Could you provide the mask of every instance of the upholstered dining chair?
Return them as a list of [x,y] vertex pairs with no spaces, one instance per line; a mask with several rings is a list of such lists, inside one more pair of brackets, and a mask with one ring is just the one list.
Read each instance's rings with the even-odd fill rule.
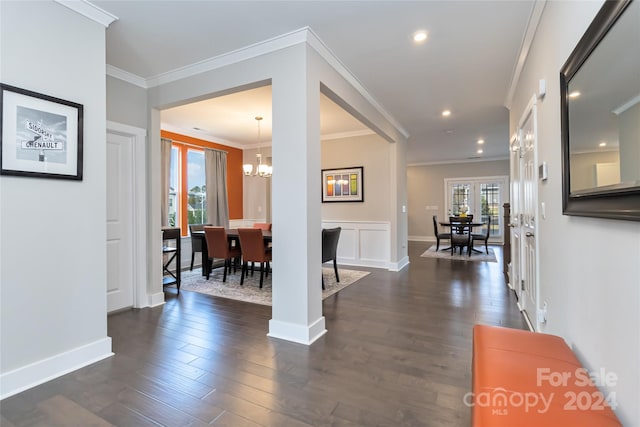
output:
[[[193,270],[194,259],[196,251],[202,253],[202,239],[193,236],[193,232],[198,231],[203,231],[205,226],[210,226],[213,224],[189,224],[189,230],[191,238],[191,246],[192,250],[191,259],[190,270]],[[202,260],[203,264],[206,260]]]
[[241,286],[244,282],[244,278],[248,273],[248,262],[260,262],[260,283],[259,287],[263,288],[263,277],[269,273],[269,264],[272,259],[272,253],[271,248],[265,246],[263,236],[262,229],[258,228],[238,228],[238,232],[243,261],[241,273]]
[[491,217],[489,214],[487,223],[486,228],[482,233],[472,233],[471,236],[472,243],[471,244],[471,248],[473,251],[473,243],[476,241],[484,241],[486,254],[488,254],[488,242],[490,234],[491,228]]
[[468,217],[450,217],[449,219],[452,231],[451,234],[451,256],[455,253],[455,248],[460,248],[460,254],[462,254],[464,247],[468,247],[469,255],[471,252],[471,226],[468,224],[473,221]]
[[440,240],[442,239],[446,240],[450,240],[451,238],[451,232],[447,233],[442,233],[439,231],[437,217],[436,215],[433,215],[433,220],[434,234],[436,238],[437,243],[436,250],[437,252],[439,250]]
[[[232,260],[235,260],[236,267],[241,254],[240,248],[230,246],[230,244],[224,227],[205,226],[204,230],[208,252],[209,260],[209,266],[212,265],[215,258],[224,259],[224,263],[223,282],[226,282],[227,272],[231,270]],[[207,280],[209,279],[211,270],[211,266],[207,269]]]
[[268,231],[271,231],[272,227],[272,224],[270,223],[254,223],[253,226],[253,228],[257,228]]
[[[336,282],[340,282],[337,265],[337,247],[341,231],[341,227],[337,227],[335,228],[322,230],[322,263],[333,261],[334,270],[336,278]],[[325,289],[324,276],[322,276],[322,289]]]

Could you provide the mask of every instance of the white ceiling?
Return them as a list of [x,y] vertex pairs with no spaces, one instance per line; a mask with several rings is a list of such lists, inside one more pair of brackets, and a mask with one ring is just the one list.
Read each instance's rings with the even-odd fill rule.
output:
[[[395,120],[409,133],[408,163],[431,163],[472,158],[506,158],[508,154],[508,111],[504,106],[534,5],[533,1],[200,1],[103,1],[92,3],[120,18],[107,28],[107,64],[147,79],[308,26]],[[163,112],[162,121],[174,129],[204,128],[205,133],[235,144],[257,144],[257,126],[253,116],[264,115],[261,140],[270,141],[270,87],[242,94],[235,94]],[[323,135],[362,131],[363,126],[323,95],[321,125]],[[429,37],[425,43],[417,45],[411,39],[416,30],[427,30]],[[476,154],[478,138],[486,140],[483,155]],[[442,109],[450,109],[453,113],[448,119],[441,116]]]

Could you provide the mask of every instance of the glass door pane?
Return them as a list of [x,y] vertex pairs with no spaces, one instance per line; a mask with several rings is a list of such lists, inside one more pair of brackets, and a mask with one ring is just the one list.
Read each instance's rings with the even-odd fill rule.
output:
[[448,209],[449,207],[448,216],[459,215],[463,213],[468,214],[473,214],[473,202],[472,183],[449,183],[449,193],[450,199]]
[[479,197],[481,205],[480,209],[482,222],[488,222],[489,217],[491,217],[491,225],[490,236],[500,236],[501,234],[500,220],[501,198],[501,193],[502,191],[500,183],[495,182],[493,183],[482,183],[479,185],[480,193]]

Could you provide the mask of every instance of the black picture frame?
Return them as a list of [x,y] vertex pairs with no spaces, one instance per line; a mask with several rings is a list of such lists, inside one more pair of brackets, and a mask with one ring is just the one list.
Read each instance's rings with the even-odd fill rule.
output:
[[[560,82],[562,157],[562,172],[563,214],[568,215],[637,221],[640,221],[640,186],[627,187],[614,185],[599,189],[571,192],[571,172],[570,157],[571,139],[569,123],[569,83],[598,45],[616,23],[625,10],[629,7],[633,0],[622,0],[620,1],[606,1],[561,69],[560,74]],[[634,49],[631,44],[623,48],[631,54],[638,54],[630,51]]]
[[24,177],[82,180],[83,174],[83,105],[32,91],[0,83],[0,175],[8,175]]
[[322,169],[321,173],[322,189],[322,203],[349,202],[364,202],[364,178],[362,165],[356,167],[352,167],[336,169]]

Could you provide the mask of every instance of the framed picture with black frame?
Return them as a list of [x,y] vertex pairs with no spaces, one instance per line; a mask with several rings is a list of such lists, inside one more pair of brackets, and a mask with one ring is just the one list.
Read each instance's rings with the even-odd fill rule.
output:
[[364,202],[363,167],[354,167],[338,169],[322,169],[322,203],[333,202]]
[[83,168],[83,105],[69,101],[0,83],[0,174],[28,177],[82,180]]

